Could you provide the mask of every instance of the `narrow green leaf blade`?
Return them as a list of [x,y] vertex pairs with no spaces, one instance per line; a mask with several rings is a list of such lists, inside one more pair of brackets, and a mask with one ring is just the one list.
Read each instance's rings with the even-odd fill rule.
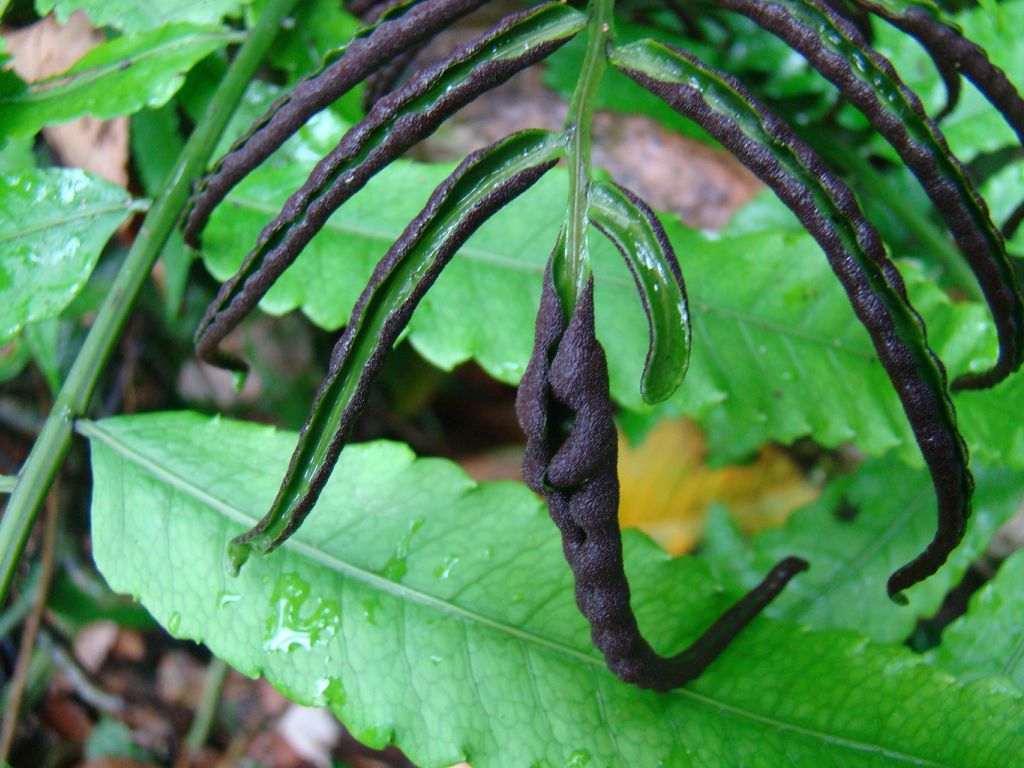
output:
[[0,133],[15,136],[34,135],[43,125],[66,122],[87,114],[103,119],[132,113],[146,106],[157,107],[165,104],[181,86],[186,72],[198,61],[210,53],[238,39],[235,33],[219,27],[203,27],[185,24],[174,24],[155,30],[118,38],[99,46],[88,53],[64,74],[32,84],[24,92],[0,95]]
[[252,552],[265,553],[282,543],[303,522],[332,471],[334,464],[365,404],[369,388],[416,307],[466,237],[506,201],[528,189],[564,152],[563,136],[544,131],[522,131],[472,155],[433,193],[427,207],[414,219],[383,260],[363,292],[348,327],[335,346],[329,371],[319,390],[274,503],[255,529],[231,544],[229,554],[232,570],[237,571]]
[[687,298],[680,268],[666,233],[652,211],[634,196],[613,184],[598,182],[591,187],[589,216],[592,223],[615,244],[627,263],[636,283],[648,321],[650,342],[641,383],[641,393],[647,403],[658,403],[670,397],[683,382],[689,363],[691,344],[691,330]]
[[106,242],[130,212],[144,209],[144,203],[136,202],[121,188],[80,170],[51,168],[27,170],[0,178],[0,343],[14,337],[25,324],[57,316],[85,284]]
[[[759,621],[692,687],[669,694],[649,693],[617,682],[597,658],[575,605],[555,530],[539,502],[518,484],[476,484],[447,461],[415,458],[404,446],[382,443],[348,447],[313,516],[281,549],[230,579],[220,567],[223,548],[271,499],[295,437],[263,427],[180,413],[115,419],[81,426],[92,441],[94,462],[93,538],[96,561],[115,589],[135,594],[176,636],[200,639],[246,674],[262,674],[299,702],[329,705],[360,739],[378,746],[394,741],[422,768],[441,768],[465,758],[475,767],[719,765],[954,766],[964,768],[1009,765],[1024,751],[1024,699],[987,684],[963,687],[899,647],[874,646],[850,633],[810,633],[781,622]],[[677,647],[721,611],[723,598],[704,566],[694,559],[671,559],[635,532],[625,539],[634,602],[643,626],[661,648]]]

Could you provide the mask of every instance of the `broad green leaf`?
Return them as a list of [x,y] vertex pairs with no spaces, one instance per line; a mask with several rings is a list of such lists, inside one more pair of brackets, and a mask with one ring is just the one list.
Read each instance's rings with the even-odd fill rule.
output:
[[141,606],[122,595],[115,594],[91,565],[78,561],[73,562],[65,561],[64,566],[55,576],[47,598],[47,609],[58,617],[63,627],[77,630],[90,623],[100,620],[112,621],[122,627],[143,630],[153,629],[156,624],[150,615]]
[[158,194],[184,145],[184,141],[175,102],[170,102],[158,108],[141,110],[132,116],[130,136],[131,152],[134,165],[146,195],[154,196]]
[[[92,442],[94,469],[93,540],[95,560],[114,589],[132,593],[176,636],[201,640],[245,674],[260,674],[299,703],[328,705],[359,739],[376,746],[396,742],[422,768],[442,768],[464,759],[477,768],[692,765],[975,766],[1011,765],[1024,750],[1024,698],[985,683],[964,687],[900,647],[873,645],[852,633],[812,633],[786,623],[760,619],[694,685],[668,695],[645,692],[615,680],[595,653],[572,597],[570,572],[562,558],[558,537],[540,502],[519,484],[476,484],[448,461],[415,458],[406,447],[385,442],[348,447],[315,512],[297,534],[271,556],[251,561],[236,579],[226,576],[222,559],[228,539],[250,526],[272,499],[296,437],[260,426],[173,412],[81,425]],[[639,533],[624,538],[633,596],[644,631],[662,648],[678,647],[721,611],[725,598],[703,564],[694,558],[672,559]]]
[[936,613],[947,592],[958,583],[969,565],[984,551],[999,525],[1013,515],[1024,495],[1024,480],[1019,473],[974,467],[977,487],[967,535],[944,567],[936,574],[908,591],[910,606],[899,606],[884,598],[886,581],[892,572],[916,554],[932,537],[935,526],[935,497],[927,473],[901,466],[896,460],[883,458],[866,464],[853,475],[831,483],[817,502],[795,513],[783,528],[763,532],[749,543],[730,527],[724,516],[717,516],[706,531],[702,554],[718,575],[739,594],[755,584],[781,556],[798,555],[813,563],[810,572],[793,582],[765,613],[820,629],[852,629],[879,641],[898,643],[908,639],[918,619]]
[[110,26],[128,33],[152,30],[172,23],[215,24],[227,16],[237,16],[252,0],[35,0],[36,11],[42,16],[54,11],[59,22],[65,23],[70,15],[78,10],[84,12],[95,26]]
[[0,133],[16,136],[33,135],[44,125],[65,122],[87,114],[103,119],[133,113],[145,106],[157,107],[167,102],[182,84],[184,75],[195,63],[213,51],[239,38],[238,34],[218,27],[203,27],[185,24],[174,24],[153,31],[117,38],[90,51],[64,74],[31,84],[23,93],[0,94]]
[[[177,159],[184,145],[175,101],[156,109],[143,110],[132,116],[130,140],[135,167],[146,193],[154,196],[158,194],[168,176],[173,170]],[[165,317],[172,323],[181,309],[193,260],[193,253],[186,247],[180,229],[175,229],[166,242],[160,256],[164,277]]]
[[1024,551],[1020,551],[1003,563],[994,579],[971,598],[967,614],[957,620],[943,632],[941,645],[929,654],[932,661],[955,674],[960,680],[971,681],[987,677],[1007,677],[1019,689],[1024,691],[1024,590],[1020,589],[1024,581]]
[[[331,150],[350,125],[333,110],[328,109],[323,111],[305,125],[265,161],[263,168],[280,167],[298,163],[310,169],[320,158]],[[241,100],[212,155],[218,157],[228,152],[238,136],[244,133],[285,91],[282,87],[260,80],[253,80],[248,86]],[[211,57],[199,65],[189,76],[189,82],[176,99],[193,119],[199,118],[208,107],[212,92],[196,93],[202,84],[190,82],[197,73],[204,75],[201,79],[205,82],[216,66],[223,77],[223,63],[217,62]],[[199,72],[206,68],[211,72]]]
[[62,376],[60,360],[61,322],[56,316],[28,324],[24,330],[23,335],[34,362],[43,376],[52,394],[56,395],[60,387]]
[[128,214],[145,208],[145,202],[135,201],[121,188],[78,169],[51,169],[28,170],[0,178],[0,343],[14,337],[26,323],[57,316],[74,297],[89,277],[104,245]]
[[347,11],[344,4],[328,0],[307,0],[297,6],[294,13],[294,24],[282,31],[273,49],[269,54],[270,60],[277,66],[285,70],[293,77],[298,77],[319,66],[327,52],[348,42],[364,24],[361,20]]
[[[867,454],[880,455],[896,447],[902,460],[920,465],[920,456],[898,401],[823,254],[808,234],[786,227],[728,236],[702,234],[666,217],[662,220],[679,258],[686,281],[693,329],[692,358],[686,381],[670,402],[670,410],[699,418],[709,433],[715,452],[724,459],[744,456],[768,439],[788,443],[807,434],[829,447],[851,440]],[[561,224],[567,194],[565,173],[556,168],[531,191],[496,215],[466,245],[424,299],[412,321],[409,341],[431,362],[446,369],[473,358],[498,380],[517,383],[529,357],[544,265]],[[262,308],[277,315],[299,307],[316,324],[331,330],[344,325],[375,263],[423,206],[429,192],[450,172],[450,167],[398,162],[380,174],[331,218],[325,228],[264,298]],[[649,334],[631,276],[612,246],[596,232],[590,247],[594,265],[598,333],[607,351],[613,397],[628,409],[645,410],[639,389]],[[298,162],[286,167],[261,168],[240,184],[212,219],[204,237],[203,259],[218,280],[232,276],[262,227],[301,184],[318,154],[295,151]],[[994,336],[984,306],[951,302],[911,264],[903,265],[914,303],[929,323],[929,340],[952,374],[989,365],[995,354]],[[1024,376],[1017,375],[992,392],[966,393],[959,399],[962,427],[971,449],[988,461],[1024,466],[1024,422],[1004,415],[1024,410]],[[318,119],[307,128],[315,134]]]
[[5,175],[34,168],[36,164],[33,148],[34,141],[32,137],[9,137],[0,140],[0,167],[0,174]]
[[[987,180],[980,190],[992,211],[994,221],[1005,222],[1013,212],[1024,200],[1024,162],[1016,162],[1010,164]],[[1009,252],[1019,255],[1024,253],[1024,227],[1019,227],[1015,235],[1007,244]]]
[[107,717],[103,717],[92,730],[84,746],[83,755],[89,761],[105,758],[125,758],[133,762],[138,761],[148,761],[150,756],[134,743],[132,731],[129,727],[120,721]]

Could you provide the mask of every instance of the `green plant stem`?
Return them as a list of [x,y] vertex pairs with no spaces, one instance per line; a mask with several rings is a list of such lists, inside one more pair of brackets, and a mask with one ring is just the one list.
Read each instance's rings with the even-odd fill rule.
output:
[[588,215],[589,195],[592,178],[591,143],[592,120],[598,87],[608,64],[608,43],[612,37],[614,0],[591,0],[588,30],[588,50],[570,103],[565,130],[569,138],[567,153],[569,165],[569,200],[564,235],[564,258],[556,260],[553,266],[555,284],[567,316],[571,316],[577,298],[582,291],[590,274],[589,256],[587,241],[589,225]]
[[213,725],[224,682],[228,671],[228,664],[215,655],[211,660],[205,674],[201,696],[195,714],[184,741],[184,749],[179,764],[183,767],[189,765],[189,757],[199,752],[206,743]]
[[16,484],[17,478],[13,476],[0,475],[0,493],[10,493],[14,488]]
[[0,604],[4,600],[27,537],[40,506],[70,446],[74,419],[85,414],[95,387],[148,275],[171,233],[188,199],[193,182],[200,177],[245,89],[296,0],[269,0],[263,13],[239,51],[215,93],[205,114],[194,130],[145,221],[98,315],[19,476],[0,525]]

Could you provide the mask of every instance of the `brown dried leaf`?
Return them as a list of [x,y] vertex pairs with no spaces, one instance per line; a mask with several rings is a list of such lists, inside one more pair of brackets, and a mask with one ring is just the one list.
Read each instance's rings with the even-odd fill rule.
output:
[[[64,72],[86,53],[104,41],[103,35],[94,29],[83,12],[76,12],[70,16],[66,24],[59,24],[52,14],[28,27],[3,33],[13,59],[13,69],[25,81],[34,81]],[[44,138],[65,165],[85,169],[126,188],[128,179],[127,166],[129,150],[128,118],[101,120],[87,116],[64,124],[45,127],[43,131]]]
[[94,723],[84,707],[71,696],[59,691],[56,686],[51,686],[44,699],[41,708],[41,716],[46,725],[64,740],[77,745],[84,744],[93,730]]
[[117,639],[119,628],[115,622],[107,620],[99,620],[91,623],[83,627],[76,635],[73,642],[73,650],[75,658],[85,671],[92,673],[97,672],[106,660]]
[[156,671],[156,690],[161,701],[167,706],[178,705],[194,710],[198,706],[203,690],[205,667],[190,655],[182,651],[173,650],[163,655],[158,664]]

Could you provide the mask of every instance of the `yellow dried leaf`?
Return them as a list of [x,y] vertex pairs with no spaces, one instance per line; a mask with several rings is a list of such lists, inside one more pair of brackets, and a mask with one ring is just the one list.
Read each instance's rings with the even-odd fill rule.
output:
[[796,509],[814,500],[820,491],[781,450],[770,446],[763,448],[756,461],[749,465],[712,468],[705,463],[707,448],[700,429],[690,420],[666,420],[659,424],[639,446],[631,446],[620,435],[619,468],[621,491],[620,520],[623,526],[636,527],[646,532],[674,555],[690,551],[697,542],[708,511],[712,504],[721,503],[730,509],[740,527],[749,532],[780,525]]

